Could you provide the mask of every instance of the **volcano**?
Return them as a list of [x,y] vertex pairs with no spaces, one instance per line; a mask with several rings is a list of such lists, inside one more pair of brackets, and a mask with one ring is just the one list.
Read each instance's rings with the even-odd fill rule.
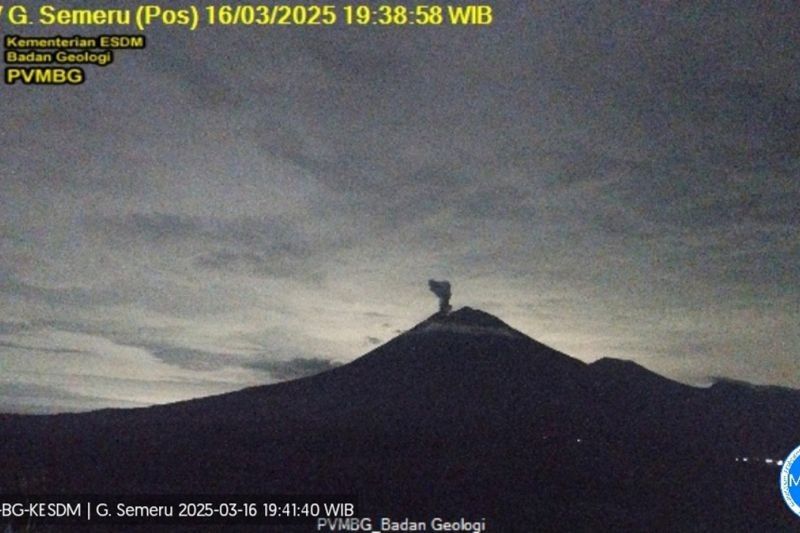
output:
[[703,389],[672,381],[631,362],[605,358],[589,365],[537,342],[490,314],[466,307],[456,312],[440,312],[354,361],[315,376],[211,397],[160,406],[44,416],[0,415],[0,493],[9,494],[352,494],[358,497],[360,515],[426,521],[434,517],[483,521],[488,532],[599,530],[789,530],[800,522],[782,503],[775,463],[800,443],[800,391],[724,381]]

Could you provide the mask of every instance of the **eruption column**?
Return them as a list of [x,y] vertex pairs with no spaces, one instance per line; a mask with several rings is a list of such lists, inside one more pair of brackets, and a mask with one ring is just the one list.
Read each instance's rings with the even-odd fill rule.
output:
[[430,279],[428,283],[430,290],[439,298],[440,306],[439,312],[446,315],[452,308],[449,302],[451,295],[451,286],[449,281],[438,281]]

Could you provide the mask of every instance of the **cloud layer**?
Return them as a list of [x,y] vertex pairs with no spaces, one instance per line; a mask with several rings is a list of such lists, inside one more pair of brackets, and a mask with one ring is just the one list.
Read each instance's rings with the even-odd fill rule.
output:
[[602,356],[628,357],[685,381],[702,382],[710,375],[800,387],[796,366],[800,339],[798,243],[800,191],[800,86],[797,82],[800,16],[790,3],[718,2],[704,5],[673,2],[517,2],[495,1],[495,25],[484,28],[284,28],[273,31],[228,27],[193,33],[161,28],[148,33],[148,49],[123,55],[80,87],[46,91],[13,86],[0,102],[6,126],[0,132],[0,361],[4,383],[0,411],[161,402],[291,377],[351,359],[437,310],[425,280],[448,279],[454,284],[455,306],[468,304],[499,315],[523,331],[587,361]]

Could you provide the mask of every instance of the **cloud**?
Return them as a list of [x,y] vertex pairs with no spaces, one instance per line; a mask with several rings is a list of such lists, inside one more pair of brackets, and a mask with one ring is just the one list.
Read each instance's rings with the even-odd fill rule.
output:
[[261,361],[247,364],[251,368],[269,373],[275,379],[281,381],[291,380],[313,375],[333,369],[340,365],[340,363],[327,359],[319,358],[293,358],[293,359],[278,361]]
[[[75,407],[73,400],[64,396],[94,398],[103,398],[110,405],[115,402],[128,405],[146,405],[180,400],[207,394],[226,392],[264,382],[253,371],[234,365],[209,368],[185,368],[175,364],[168,364],[141,347],[115,342],[101,336],[61,331],[46,328],[7,335],[2,337],[4,372],[0,381],[34,387],[42,394],[38,404],[54,409]],[[175,349],[171,355],[175,358],[177,352],[184,358],[179,362],[184,362],[189,356],[188,352]],[[12,410],[17,403],[11,401],[8,406],[0,404],[0,411]],[[96,406],[97,402],[90,401],[86,406]]]
[[22,322],[10,322],[0,321],[0,335],[2,335],[24,331],[30,327],[30,324]]
[[201,254],[195,258],[194,264],[201,268],[260,276],[275,277],[291,277],[302,271],[310,270],[312,266],[306,254],[301,255],[281,252],[272,254],[248,252],[237,252],[227,249]]
[[167,239],[197,238],[203,236],[204,232],[201,222],[197,217],[189,217],[175,214],[161,213],[146,214],[140,213],[134,213],[121,218],[100,220],[95,221],[104,229],[108,229],[109,223],[117,232],[156,241]]
[[347,245],[342,237],[324,232],[310,232],[303,228],[303,224],[283,217],[255,216],[240,216],[229,218],[192,216],[161,213],[137,213],[122,217],[100,218],[92,221],[93,227],[115,246],[128,248],[133,244],[144,248],[148,254],[173,253],[175,263],[203,270],[262,277],[284,278],[301,275],[318,281],[322,276],[320,266],[325,254]]
[[113,289],[103,289],[91,287],[44,287],[23,281],[11,275],[0,277],[0,292],[23,299],[75,306],[87,306],[92,305],[122,303],[126,298]]
[[0,382],[0,412],[22,414],[42,414],[85,411],[94,409],[109,408],[120,408],[141,407],[148,404],[131,401],[126,401],[108,397],[92,396],[71,392],[52,386],[44,386],[31,383],[22,383]]
[[22,350],[26,350],[58,354],[80,354],[85,353],[81,350],[77,350],[60,348],[46,348],[21,344],[10,342],[0,342],[0,348],[10,348]]
[[193,240],[223,244],[236,244],[251,248],[259,247],[297,253],[305,247],[307,239],[300,228],[284,218],[278,217],[269,217],[241,216],[229,218],[173,214],[175,213],[135,213],[124,216],[92,219],[93,225],[110,236],[121,234],[149,241],[170,241]]
[[191,370],[206,371],[210,371],[232,366],[237,366],[238,360],[236,354],[224,353],[217,353],[177,346],[149,344],[143,344],[142,347],[146,349],[156,357],[169,364],[174,365]]

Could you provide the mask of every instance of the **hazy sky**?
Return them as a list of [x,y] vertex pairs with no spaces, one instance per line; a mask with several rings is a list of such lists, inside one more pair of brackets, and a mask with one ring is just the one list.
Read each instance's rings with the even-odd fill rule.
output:
[[495,1],[495,24],[486,28],[281,28],[153,29],[146,50],[121,52],[108,68],[88,68],[84,86],[55,88],[3,87],[0,102],[0,411],[49,411],[164,402],[281,380],[355,358],[433,313],[439,304],[426,285],[430,277],[452,281],[454,307],[469,305],[493,313],[521,331],[587,362],[603,356],[627,358],[682,381],[707,384],[714,375],[800,388],[800,253],[800,14],[796,2],[570,1]]

